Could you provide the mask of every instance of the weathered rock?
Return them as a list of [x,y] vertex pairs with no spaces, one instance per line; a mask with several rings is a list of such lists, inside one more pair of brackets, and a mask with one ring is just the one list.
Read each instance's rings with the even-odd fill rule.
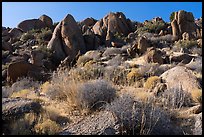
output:
[[12,44],[11,46],[10,42],[2,42],[2,50],[6,50],[7,51],[12,52]]
[[41,67],[43,66],[43,59],[45,55],[41,52],[36,50],[32,51],[31,52],[31,64]]
[[100,53],[100,52],[96,50],[91,50],[93,51],[89,51],[84,54],[84,56],[86,56],[93,59],[99,59],[101,57],[102,53]]
[[31,19],[29,20],[25,20],[19,23],[17,27],[18,28],[22,30],[24,32],[26,32],[33,29],[41,29],[46,27],[45,23],[38,19]]
[[197,42],[200,48],[201,46],[202,48],[202,39],[198,39]]
[[185,32],[182,34],[183,41],[184,40],[190,40],[189,33]]
[[85,33],[83,35],[84,41],[86,46],[86,50],[88,51],[91,50],[95,50],[99,45],[99,40],[95,35],[93,31],[89,28],[90,29],[87,29]]
[[160,77],[165,81],[167,85],[167,89],[178,89],[182,88],[183,91],[187,93],[190,93],[192,96],[193,97],[195,93],[193,92],[197,92],[197,89],[200,89],[201,86],[199,82],[191,70],[183,66],[177,66],[175,67],[170,69],[163,73]]
[[181,62],[185,64],[189,63],[194,57],[195,59],[195,57],[186,53],[174,52],[173,51],[173,55],[172,53],[169,58],[171,63],[175,62],[179,63],[177,62]]
[[145,37],[140,37],[138,40],[138,44],[137,49],[138,49],[140,54],[144,54],[147,50],[148,47],[150,47],[150,43],[148,41]]
[[53,52],[53,56],[55,59],[55,60],[59,61],[63,60],[66,56],[66,55],[63,48],[61,34],[61,21],[55,28],[54,32],[53,33],[52,37],[47,46],[47,48],[52,50]]
[[195,126],[193,130],[193,135],[202,135],[202,112],[196,116],[195,119]]
[[68,56],[70,60],[72,60],[76,59],[76,56],[80,54],[84,54],[86,52],[86,48],[82,34],[82,33],[73,17],[69,14],[56,26],[53,35],[47,46],[50,49],[52,49],[54,58],[57,59],[58,62],[63,60]]
[[156,63],[163,64],[164,61],[162,57],[163,55],[163,54],[160,50],[152,48],[151,48],[149,49],[148,49],[144,56],[144,58],[148,63],[152,62],[150,63]]
[[131,21],[128,20],[122,12],[119,12],[113,13],[112,12],[110,13],[100,20],[96,22],[94,26],[93,25],[93,30],[95,34],[100,35],[102,38],[102,40],[106,40],[107,42],[106,46],[107,45],[110,45],[110,43],[112,40],[113,34],[117,34],[116,33],[125,35],[126,37],[132,30]]
[[103,56],[110,56],[120,54],[122,53],[122,50],[120,48],[116,48],[112,47],[111,48],[107,48],[102,55]]
[[174,19],[171,23],[172,31],[174,37],[178,38],[179,36],[179,29],[178,25],[177,20]]
[[76,123],[71,124],[63,130],[60,134],[61,135],[114,135],[118,134],[119,131],[117,121],[118,123],[117,117],[114,116],[111,112],[107,111],[101,111],[99,112],[86,117],[82,120]]
[[7,121],[7,120],[11,120],[22,116],[26,113],[32,112],[37,113],[39,113],[41,108],[41,105],[39,103],[35,102],[34,101],[30,99],[20,98],[2,98],[2,120]]
[[180,40],[181,38],[183,33],[186,32],[190,35],[189,36],[190,39],[194,37],[193,34],[194,33],[196,32],[196,25],[194,21],[194,17],[192,13],[191,12],[187,12],[183,10],[181,10],[177,12],[174,12],[174,19],[171,23],[173,34],[173,36],[177,36]]
[[92,26],[96,23],[97,19],[96,21],[95,19],[91,17],[92,18],[87,18],[80,22],[82,25],[83,27],[83,25],[88,26]]
[[44,22],[45,25],[50,28],[52,27],[53,23],[52,19],[48,16],[47,15],[43,15],[39,17],[39,21],[40,19],[43,23]]
[[14,28],[10,30],[9,33],[11,38],[17,38],[21,37],[21,36],[23,33],[20,29],[16,28]]
[[18,78],[27,76],[28,72],[31,71],[38,72],[39,74],[41,70],[42,72],[42,68],[34,65],[25,61],[21,61],[12,63],[8,66],[7,75],[7,81],[11,83],[16,81]]
[[71,58],[75,58],[79,51],[82,55],[83,54],[86,52],[86,49],[83,37],[81,32],[74,18],[69,14],[63,19],[62,23],[61,34],[63,41],[64,50],[67,56],[70,56]]
[[2,41],[4,42],[8,42],[10,39],[11,38],[10,35],[5,35],[7,36],[2,36]]

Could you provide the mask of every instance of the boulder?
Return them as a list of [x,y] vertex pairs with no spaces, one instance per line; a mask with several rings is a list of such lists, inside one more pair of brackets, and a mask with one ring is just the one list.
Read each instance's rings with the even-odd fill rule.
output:
[[22,33],[23,34],[22,30],[21,30],[17,28],[14,28],[10,30],[9,33],[11,38],[17,38],[21,37]]
[[80,22],[81,25],[84,26],[82,25],[88,26],[92,26],[96,23],[97,19],[96,21],[95,19],[91,17],[92,18],[87,18]]
[[7,81],[11,83],[15,82],[18,78],[22,77],[26,77],[29,71],[32,71],[40,73],[41,70],[42,72],[42,68],[34,65],[25,61],[20,61],[12,63],[8,66],[7,73]]
[[66,54],[66,55],[72,57],[70,58],[75,58],[79,51],[82,55],[83,54],[86,52],[86,49],[84,41],[81,30],[79,28],[75,20],[72,15],[68,14],[63,20],[62,23],[61,34],[63,41],[63,47]]
[[[191,97],[197,96],[199,100],[200,98],[200,93],[198,93],[201,86],[199,82],[193,72],[194,71],[192,71],[186,67],[182,66],[176,66],[164,72],[160,77],[165,81],[167,85],[167,89],[172,89],[177,90],[181,88],[184,92],[189,93],[193,96]],[[202,98],[202,95],[201,96]]]
[[55,28],[53,33],[52,36],[52,37],[47,46],[47,48],[52,50],[53,52],[53,56],[55,59],[55,60],[59,61],[63,60],[66,56],[65,52],[64,52],[62,43],[61,34],[61,21]]
[[33,29],[41,29],[46,27],[45,23],[38,19],[31,19],[29,20],[25,20],[21,22],[17,25],[17,29],[18,28],[24,32],[26,32]]
[[21,98],[17,97],[19,98],[2,98],[2,120],[4,121],[8,121],[18,118],[22,116],[26,113],[34,112],[35,113],[39,113],[41,108],[41,105],[37,102],[34,101],[30,99]]
[[7,51],[12,52],[12,44],[11,46],[10,42],[2,42],[2,50],[3,50]]
[[181,10],[177,12],[174,12],[174,19],[171,23],[172,28],[173,36],[177,36],[180,40],[182,38],[182,34],[185,32],[187,32],[189,35],[189,39],[194,38],[193,33],[197,32],[196,31],[196,25],[194,21],[194,17],[192,13],[191,12],[187,12],[183,10]]
[[102,37],[102,41],[104,40],[108,41],[108,43],[110,43],[112,39],[113,35],[117,33],[126,36],[132,31],[132,25],[130,20],[126,19],[125,15],[121,12],[115,12],[117,13],[110,12],[110,13],[100,20],[96,22],[94,26],[93,25],[93,30],[95,34],[100,35]]
[[148,47],[149,49],[150,45],[150,44],[148,40],[144,37],[140,37],[138,40],[138,43],[137,48],[140,54],[144,54],[147,50]]
[[171,63],[175,62],[179,63],[177,62],[181,62],[185,64],[191,63],[190,62],[194,57],[195,59],[195,57],[186,53],[174,52],[173,51],[173,55],[172,53],[169,58]]
[[195,125],[193,131],[193,135],[202,135],[202,111],[201,113],[196,115],[195,118]]
[[53,23],[52,19],[48,16],[47,15],[43,15],[39,17],[39,21],[40,19],[43,23],[44,21],[44,24],[47,26],[45,27],[52,28]]
[[72,60],[76,59],[76,56],[80,54],[84,54],[86,51],[86,47],[85,45],[83,36],[81,31],[79,27],[73,17],[69,14],[56,26],[56,27],[53,33],[52,37],[47,46],[47,47],[53,51],[53,55],[56,60],[57,58],[57,62],[59,62],[65,59],[65,57],[69,57],[70,60]]
[[101,111],[95,114],[90,115],[86,117],[82,120],[76,123],[69,124],[66,128],[64,128],[60,135],[115,135],[119,133],[118,125],[117,124],[118,120],[113,113],[112,113],[108,111]]
[[31,50],[31,64],[41,67],[43,66],[43,59],[45,55],[41,52],[37,50],[33,50],[32,52]]
[[149,48],[145,54],[144,57],[144,61],[145,59],[147,63],[151,63],[149,62],[153,63],[157,63],[162,64],[164,63],[164,59],[162,58],[163,54],[160,50],[152,48]]
[[94,50],[98,48],[96,47],[98,47],[100,43],[98,42],[100,42],[99,38],[95,36],[94,32],[93,32],[89,27],[83,35],[84,40],[86,47],[86,51]]

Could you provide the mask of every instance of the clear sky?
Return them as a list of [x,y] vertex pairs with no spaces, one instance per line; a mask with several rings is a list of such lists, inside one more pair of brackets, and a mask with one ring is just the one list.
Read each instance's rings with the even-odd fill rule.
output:
[[53,19],[53,22],[58,22],[62,20],[67,14],[72,14],[76,21],[81,21],[88,17],[92,17],[98,20],[102,18],[110,12],[117,12],[115,11],[123,12],[127,18],[135,21],[144,22],[144,20],[149,20],[157,16],[163,17],[164,21],[169,22],[169,18],[170,14],[174,11],[183,10],[190,12],[192,12],[195,18],[200,18],[202,15],[202,2],[2,2],[2,26],[6,27],[10,27],[12,28],[17,26],[17,24],[24,20],[29,19],[39,18],[41,15],[45,14],[49,16]]

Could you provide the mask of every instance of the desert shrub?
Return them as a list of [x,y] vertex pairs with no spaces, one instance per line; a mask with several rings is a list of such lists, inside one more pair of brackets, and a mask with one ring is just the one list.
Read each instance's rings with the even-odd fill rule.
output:
[[116,85],[128,85],[128,81],[126,77],[129,72],[129,70],[125,68],[117,66],[109,66],[105,67],[103,75],[103,78],[109,81],[110,81]]
[[153,33],[159,33],[161,30],[166,28],[166,24],[163,22],[153,22],[153,23],[149,21],[150,22],[148,22],[142,27],[140,27],[136,30],[137,34],[142,34],[146,32]]
[[[112,112],[119,118],[120,134],[125,135],[149,135],[176,134],[174,133],[176,132],[172,132],[172,129],[176,129],[176,127],[172,125],[172,122],[167,112],[159,108],[154,105],[154,100],[149,99],[146,103],[140,102],[132,98],[129,94],[123,94],[118,97],[112,102],[106,106],[107,110]],[[177,129],[176,133],[180,133]]]
[[20,40],[22,41],[26,41],[30,39],[34,39],[35,38],[34,34],[30,33],[32,32],[29,32],[25,33],[22,35]]
[[175,37],[173,35],[169,34],[166,35],[157,37],[151,37],[150,40],[154,42],[166,41],[167,42],[174,42],[175,41]]
[[158,105],[163,106],[161,107],[168,108],[170,110],[175,109],[179,109],[183,107],[190,106],[192,106],[192,99],[190,93],[188,93],[184,91],[180,88],[176,89],[172,88],[174,89],[169,89],[164,92],[160,93],[159,92],[159,97],[157,99]]
[[77,66],[83,66],[88,62],[92,60],[93,59],[88,56],[80,56],[77,61]]
[[45,84],[49,86],[48,87],[46,93],[46,95],[50,98],[54,100],[63,101],[67,102],[67,103],[71,109],[75,108],[81,110],[88,110],[92,109],[95,105],[100,104],[100,102],[108,102],[113,98],[115,94],[115,90],[109,83],[104,80],[93,80],[89,81],[88,79],[83,79],[83,75],[81,78],[80,74],[76,74],[76,69],[73,71],[69,72],[63,71],[65,72],[59,72],[53,76],[52,80],[51,80],[50,84]]
[[38,88],[40,84],[40,82],[36,81],[34,81],[30,78],[23,78],[17,81],[11,86],[12,90],[12,92],[24,90],[22,89],[32,89],[34,90],[38,89]]
[[175,12],[172,12],[170,15],[169,20],[170,18],[170,22],[172,22],[174,20],[175,16]]
[[38,34],[37,38],[41,40],[48,41],[52,38],[52,31],[50,29],[46,28],[43,28],[45,29],[41,29],[41,33]]
[[85,83],[83,83],[81,84],[77,92],[78,92],[75,99],[74,100],[75,104],[83,109],[90,109],[98,107],[101,103],[103,104],[104,102],[107,103],[111,101],[115,97],[115,93],[116,91],[107,81],[100,79],[98,80],[89,81]]
[[187,40],[179,40],[179,41],[175,43],[176,48],[177,47],[184,48],[188,48],[197,47],[198,45],[197,41],[195,40],[189,40],[191,41]]
[[144,84],[144,87],[148,89],[150,89],[156,86],[156,83],[160,82],[160,78],[157,76],[151,76],[151,78],[150,76]]
[[60,130],[60,126],[55,122],[49,119],[47,119],[41,123],[37,123],[39,124],[35,125],[34,130],[38,135],[52,135],[57,134]]
[[114,39],[115,41],[123,43],[126,42],[126,38],[124,34],[117,32],[114,34]]
[[48,46],[45,44],[41,44],[37,45],[36,51],[37,50],[38,50],[44,54],[46,56],[44,57],[51,58],[52,54],[52,50],[46,47]]

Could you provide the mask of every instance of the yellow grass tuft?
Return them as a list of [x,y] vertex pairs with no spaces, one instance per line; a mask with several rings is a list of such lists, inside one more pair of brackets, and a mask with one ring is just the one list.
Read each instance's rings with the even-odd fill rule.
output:
[[127,74],[127,80],[129,81],[134,80],[139,77],[141,77],[141,73],[140,73],[138,68],[132,68],[130,73]]
[[39,123],[36,125],[35,125],[34,129],[37,134],[46,135],[52,135],[57,134],[60,130],[60,126],[55,122],[49,119],[47,119],[41,123]]
[[156,86],[156,85],[160,80],[161,79],[157,76],[151,76],[151,78],[150,76],[144,84],[144,88],[150,89]]
[[30,93],[31,91],[28,89],[23,89],[23,90],[16,92],[12,92],[14,93],[10,96],[14,98],[16,97],[20,97],[27,98],[27,97]]

